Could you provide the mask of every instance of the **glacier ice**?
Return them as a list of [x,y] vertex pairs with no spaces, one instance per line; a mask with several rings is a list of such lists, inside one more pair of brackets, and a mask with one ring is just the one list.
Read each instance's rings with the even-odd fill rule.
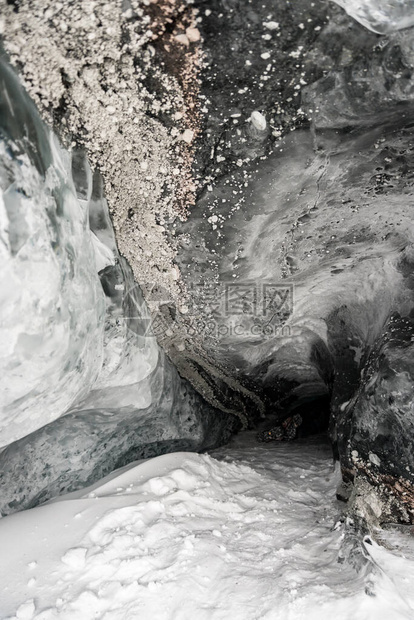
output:
[[105,301],[96,270],[86,205],[77,200],[75,188],[71,178],[71,160],[69,154],[62,149],[53,135],[41,122],[32,103],[23,95],[10,70],[2,62],[1,133],[2,140],[0,146],[2,195],[0,199],[1,255],[0,293],[1,297],[0,354],[1,391],[0,446],[7,445],[59,417],[78,399],[88,391],[98,376],[102,363]]
[[409,27],[414,25],[414,0],[333,0],[340,6],[353,18],[372,31],[381,34],[385,34]]
[[198,450],[213,446],[228,438],[237,423],[233,417],[213,409],[178,373],[158,346],[151,330],[151,319],[140,289],[127,262],[119,255],[99,173],[92,171],[84,152],[78,148],[68,153],[45,125],[5,61],[0,59],[2,96],[1,101],[0,149],[2,198],[1,215],[1,362],[0,470],[0,510],[4,514],[35,505],[49,498],[91,483],[117,468],[134,460],[175,450]]

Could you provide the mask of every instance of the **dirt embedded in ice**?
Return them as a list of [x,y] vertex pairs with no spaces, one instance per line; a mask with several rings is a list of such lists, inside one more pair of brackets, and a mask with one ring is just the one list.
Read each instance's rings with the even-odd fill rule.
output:
[[54,134],[42,122],[33,103],[21,87],[16,76],[2,55],[0,59],[0,134],[0,163],[3,193],[0,197],[2,252],[1,286],[3,301],[1,327],[1,410],[0,467],[0,511],[2,515],[39,504],[54,496],[86,486],[127,462],[175,450],[201,450],[226,441],[229,435],[237,426],[237,419],[212,409],[178,374],[158,346],[151,330],[149,313],[126,260],[118,254],[100,174],[91,171],[84,151],[68,151],[62,148]]
[[[5,49],[20,73],[24,86],[37,105],[42,116],[68,144],[85,147],[93,168],[97,167],[102,174],[120,251],[131,264],[136,278],[145,290],[156,283],[175,299],[183,295],[173,271],[173,251],[165,239],[163,221],[185,213],[194,200],[195,187],[191,171],[194,140],[198,131],[197,73],[200,55],[196,24],[196,12],[185,2],[166,2],[152,3],[135,0],[128,2],[79,2],[74,6],[60,2],[24,0],[16,5],[1,0],[2,27]],[[189,44],[185,49],[175,36],[182,32],[189,32]]]
[[[110,620],[149,617],[184,620],[195,617],[205,620],[265,618],[271,620],[329,619],[334,614],[338,620],[376,618],[408,619],[414,611],[414,600],[406,582],[411,560],[396,556],[394,551],[400,544],[410,557],[407,540],[396,532],[380,534],[389,541],[389,550],[379,547],[371,538],[360,544],[365,557],[358,574],[343,558],[345,528],[339,518],[341,510],[333,495],[340,473],[333,465],[330,449],[325,440],[318,438],[309,443],[257,445],[253,432],[240,435],[230,446],[206,455],[175,453],[126,467],[88,489],[35,509],[0,520],[0,540],[3,551],[0,563],[0,573],[6,586],[3,590],[1,618],[34,618],[42,620],[100,617]],[[17,533],[20,543],[17,549],[13,542]],[[388,572],[388,562],[392,563],[393,575]]]

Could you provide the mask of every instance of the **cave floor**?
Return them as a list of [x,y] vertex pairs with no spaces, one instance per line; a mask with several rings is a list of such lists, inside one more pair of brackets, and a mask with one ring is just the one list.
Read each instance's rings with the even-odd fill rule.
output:
[[0,618],[133,620],[178,620],[327,619],[414,618],[414,557],[403,533],[382,534],[390,549],[362,542],[366,559],[357,573],[344,556],[345,527],[340,518],[342,507],[334,498],[340,471],[333,465],[330,448],[322,438],[286,443],[258,444],[250,431],[235,438],[231,444],[209,454],[175,453],[136,463],[115,472],[89,489],[73,493],[37,508],[6,517],[0,521],[0,578],[3,585],[0,606]]

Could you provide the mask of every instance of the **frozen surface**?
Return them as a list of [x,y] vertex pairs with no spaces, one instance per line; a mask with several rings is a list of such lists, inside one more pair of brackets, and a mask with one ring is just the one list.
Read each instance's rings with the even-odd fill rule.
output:
[[368,539],[362,546],[365,559],[358,574],[344,556],[344,528],[338,520],[339,506],[333,498],[339,472],[334,469],[329,447],[319,438],[310,443],[257,445],[253,435],[247,432],[226,448],[208,455],[177,453],[130,465],[86,490],[0,521],[0,576],[3,587],[0,617],[50,619],[104,618],[108,620],[155,618],[159,620],[278,619],[390,620],[409,619],[414,615],[413,576],[413,544],[401,534],[381,532],[391,550],[386,550]]
[[348,14],[370,30],[378,33],[383,34],[406,28],[414,25],[414,0],[333,0],[339,5],[345,9]]

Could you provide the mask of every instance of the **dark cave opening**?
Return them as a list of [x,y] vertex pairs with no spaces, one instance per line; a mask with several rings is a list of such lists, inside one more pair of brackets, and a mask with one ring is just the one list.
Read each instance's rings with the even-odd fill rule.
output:
[[257,436],[258,441],[291,441],[324,434],[328,436],[331,412],[331,399],[329,394],[319,394],[295,400],[281,411],[277,417],[277,421],[268,418],[260,424]]
[[299,414],[302,419],[302,423],[298,426],[297,438],[304,438],[310,436],[328,432],[330,416],[330,395],[321,395],[321,396],[304,401],[302,401],[293,406],[290,412],[290,416]]

